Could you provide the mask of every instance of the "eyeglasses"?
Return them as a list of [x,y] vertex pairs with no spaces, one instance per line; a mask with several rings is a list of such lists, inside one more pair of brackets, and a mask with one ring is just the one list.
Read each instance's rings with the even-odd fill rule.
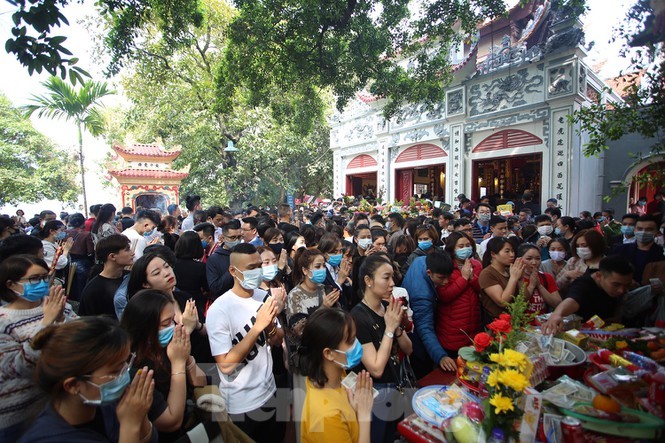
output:
[[243,238],[242,235],[237,235],[239,236],[224,236],[224,238],[229,239],[227,240],[234,241],[241,240]]
[[[134,352],[130,354],[129,359],[125,363],[119,372],[115,375],[86,375],[80,376],[83,378],[91,378],[93,377],[109,381],[113,381],[131,369],[134,361],[136,357],[136,353]],[[99,385],[93,384],[95,383],[89,382],[97,387]]]
[[19,280],[22,282],[27,282],[31,284],[38,284],[42,282],[48,282],[49,278],[49,274],[42,274],[44,275],[32,276],[27,278],[23,278]]

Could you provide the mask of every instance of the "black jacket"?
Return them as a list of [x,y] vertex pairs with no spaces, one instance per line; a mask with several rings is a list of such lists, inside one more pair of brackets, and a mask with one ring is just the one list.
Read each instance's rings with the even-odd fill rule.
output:
[[211,302],[221,295],[232,288],[234,283],[233,278],[229,272],[230,258],[230,250],[225,249],[222,244],[217,248],[213,254],[209,256],[206,265],[206,272],[207,280],[210,291],[210,300]]
[[654,262],[660,261],[665,259],[663,255],[663,248],[657,244],[652,243],[651,248],[643,254],[638,254],[637,242],[633,243],[618,245],[613,251],[613,254],[617,254],[626,257],[632,264],[634,268],[634,280],[640,284],[642,280],[642,275],[647,264]]

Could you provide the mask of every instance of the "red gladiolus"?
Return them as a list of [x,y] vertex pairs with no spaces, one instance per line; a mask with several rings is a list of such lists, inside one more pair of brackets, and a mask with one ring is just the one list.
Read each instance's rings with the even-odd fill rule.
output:
[[475,335],[473,342],[474,342],[475,350],[478,352],[482,352],[490,345],[492,340],[490,336],[486,333],[482,332]]
[[510,322],[502,319],[495,319],[494,321],[487,326],[487,328],[495,332],[496,333],[508,333],[511,331],[512,327]]

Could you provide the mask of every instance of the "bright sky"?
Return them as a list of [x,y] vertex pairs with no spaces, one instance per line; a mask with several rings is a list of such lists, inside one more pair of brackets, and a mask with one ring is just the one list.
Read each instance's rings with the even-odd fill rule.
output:
[[[596,42],[586,62],[593,66],[603,66],[600,75],[602,79],[618,75],[627,65],[626,60],[619,57],[620,42],[610,43],[613,29],[622,21],[628,8],[636,0],[587,0],[590,10],[584,20],[587,43],[591,41]],[[68,37],[64,45],[80,59],[79,66],[89,71],[95,80],[103,80],[102,67],[91,62],[92,40],[79,21],[88,14],[94,14],[93,1],[87,0],[84,4],[72,3],[63,9],[71,25],[55,31],[54,35],[64,35]],[[17,106],[27,104],[33,94],[43,93],[40,83],[49,76],[45,73],[29,76],[26,68],[20,65],[13,56],[6,53],[3,44],[0,53],[0,90]],[[120,208],[120,195],[113,189],[105,189],[101,187],[102,161],[110,148],[103,139],[94,139],[86,134],[84,138],[84,146],[86,171],[86,181],[88,192],[88,204],[112,202]],[[36,118],[34,115],[32,119],[36,128],[54,140],[61,148],[76,152],[77,148],[76,130],[74,125],[67,122]],[[0,2],[0,43],[10,36],[12,7],[6,2]],[[28,216],[47,208],[58,212],[63,208],[59,202],[44,202],[36,205],[20,204]],[[123,97],[112,97],[103,102],[112,107],[121,101]],[[7,206],[0,209],[1,213],[15,214],[15,207]],[[114,79],[107,81],[117,89]],[[64,208],[71,213],[75,208]]]

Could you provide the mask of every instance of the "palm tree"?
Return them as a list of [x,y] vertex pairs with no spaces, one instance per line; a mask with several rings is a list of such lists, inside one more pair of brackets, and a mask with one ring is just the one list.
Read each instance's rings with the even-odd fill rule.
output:
[[89,80],[83,83],[81,87],[77,89],[58,77],[53,76],[41,84],[48,90],[45,94],[40,96],[32,95],[33,104],[23,106],[28,116],[36,112],[39,117],[44,116],[53,119],[63,118],[74,122],[78,128],[79,157],[84,209],[87,216],[88,207],[84,174],[84,162],[82,130],[86,130],[95,137],[103,134],[105,127],[103,117],[98,106],[101,99],[105,96],[115,94],[115,91],[109,90],[106,83]]

